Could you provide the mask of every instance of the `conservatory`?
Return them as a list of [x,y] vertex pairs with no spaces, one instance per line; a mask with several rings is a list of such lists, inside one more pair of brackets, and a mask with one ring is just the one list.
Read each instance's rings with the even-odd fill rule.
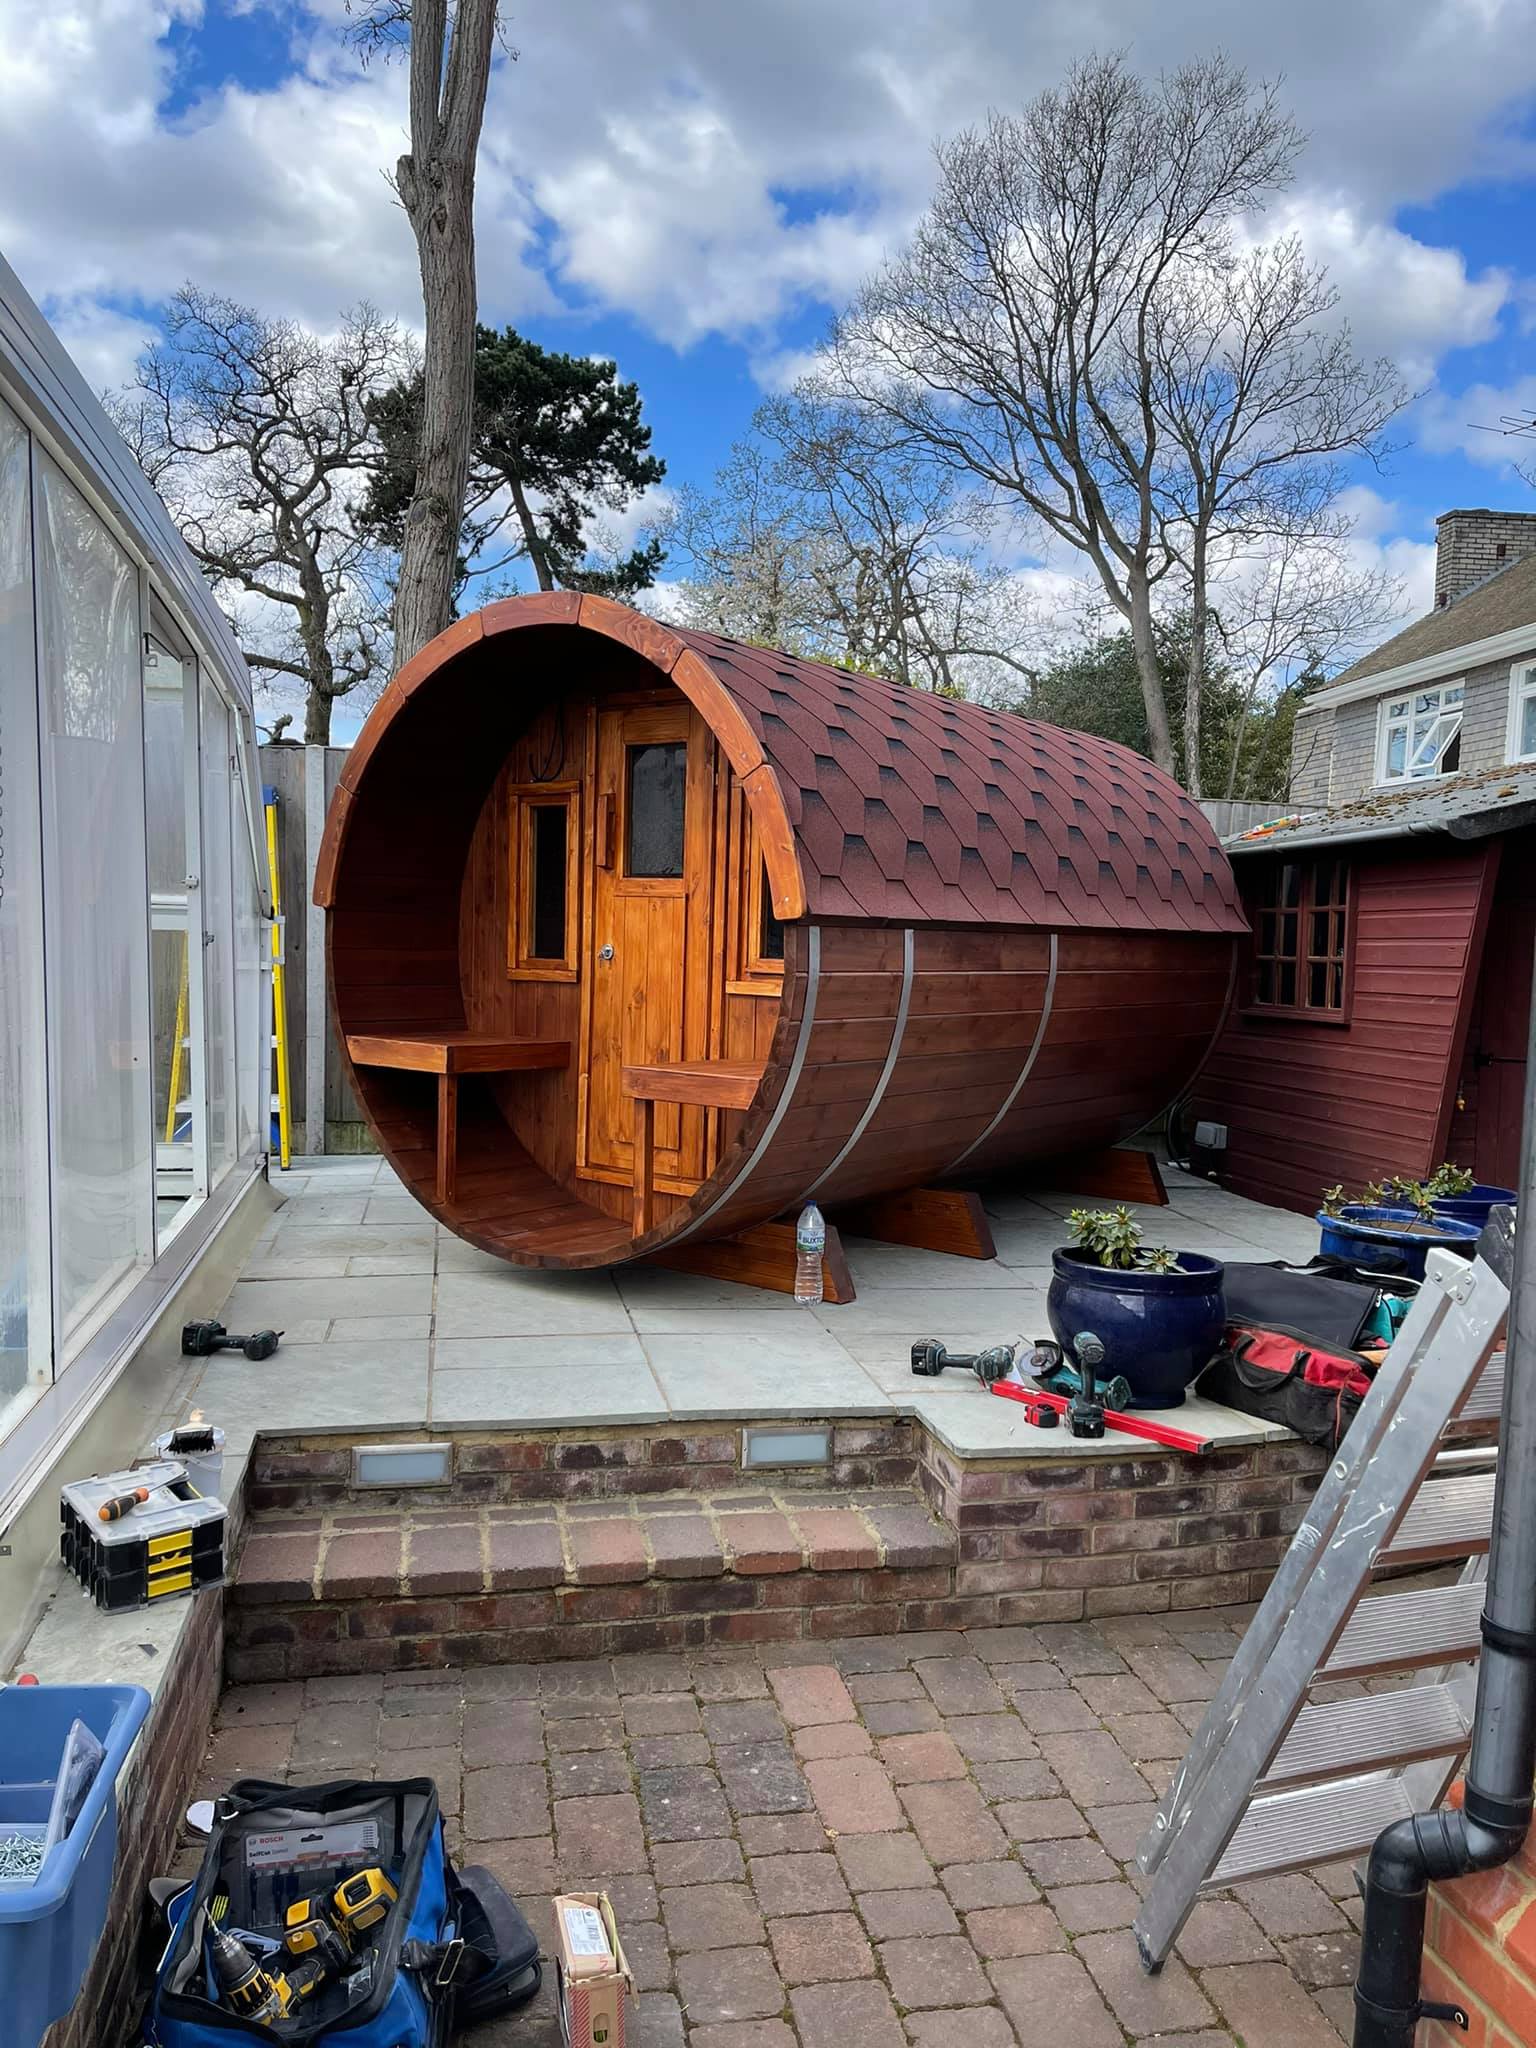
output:
[[0,1534],[31,1480],[94,1410],[262,1170],[267,1120],[270,926],[265,922],[266,866],[248,675],[228,623],[131,455],[13,273],[0,261]]

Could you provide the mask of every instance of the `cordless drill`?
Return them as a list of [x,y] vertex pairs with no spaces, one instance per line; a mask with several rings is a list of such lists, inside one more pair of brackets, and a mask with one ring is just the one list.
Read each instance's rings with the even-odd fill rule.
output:
[[312,1984],[296,1991],[284,1974],[273,1975],[237,1936],[224,1930],[214,1930],[209,1937],[209,1956],[222,2004],[242,2018],[268,2024],[288,2018],[296,2001]]

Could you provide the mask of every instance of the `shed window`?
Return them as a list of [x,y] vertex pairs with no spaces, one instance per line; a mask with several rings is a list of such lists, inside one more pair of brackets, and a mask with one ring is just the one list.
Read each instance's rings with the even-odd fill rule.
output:
[[1386,784],[1428,779],[1458,771],[1465,686],[1458,682],[1385,700],[1379,715],[1378,782]]
[[1536,664],[1516,665],[1512,673],[1510,719],[1507,755],[1510,763],[1536,761]]
[[512,826],[511,925],[508,967],[515,979],[576,979],[577,839],[574,788],[537,785],[512,793]]
[[771,893],[765,871],[759,876],[760,906],[757,957],[764,962],[782,964],[785,957],[785,938],[783,924],[773,912]]
[[1253,903],[1253,1008],[1343,1016],[1347,1008],[1350,911],[1349,867],[1342,860],[1322,859],[1306,862],[1279,862],[1267,869]]

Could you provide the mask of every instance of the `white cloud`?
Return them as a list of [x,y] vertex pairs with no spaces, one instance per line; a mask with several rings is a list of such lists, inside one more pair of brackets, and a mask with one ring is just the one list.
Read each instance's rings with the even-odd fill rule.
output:
[[1424,383],[1445,350],[1484,342],[1496,332],[1500,313],[1511,298],[1513,281],[1508,271],[1492,267],[1474,278],[1459,250],[1424,244],[1396,227],[1368,219],[1341,194],[1302,193],[1265,218],[1265,231],[1295,233],[1312,261],[1325,264],[1362,354],[1391,356],[1411,382]]

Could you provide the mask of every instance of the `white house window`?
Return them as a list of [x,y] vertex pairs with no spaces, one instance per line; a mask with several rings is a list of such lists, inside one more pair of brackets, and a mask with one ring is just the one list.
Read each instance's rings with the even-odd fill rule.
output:
[[1433,778],[1458,771],[1465,686],[1458,682],[1386,700],[1380,712],[1378,782],[1393,783]]
[[1512,670],[1510,720],[1507,753],[1510,762],[1536,761],[1536,663],[1517,666]]

